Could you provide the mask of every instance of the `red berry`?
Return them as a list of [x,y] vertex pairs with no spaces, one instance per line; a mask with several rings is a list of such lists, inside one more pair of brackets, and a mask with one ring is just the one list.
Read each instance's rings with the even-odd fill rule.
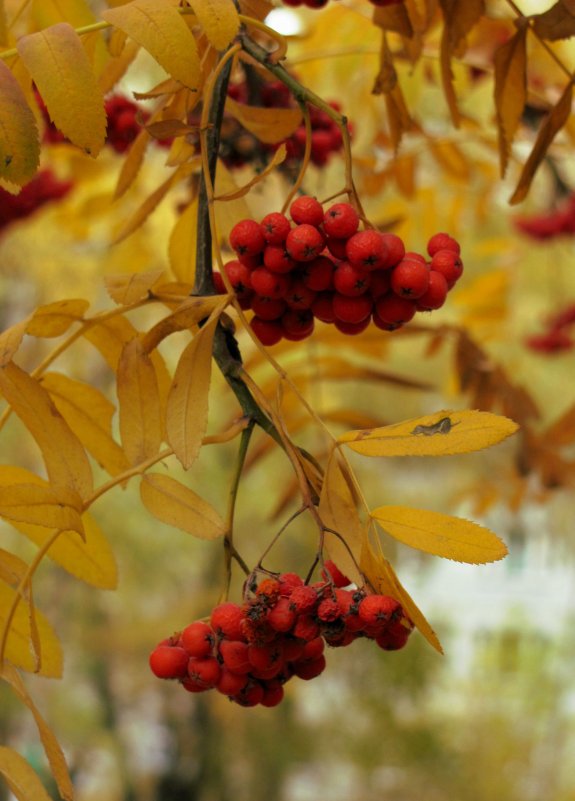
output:
[[246,686],[250,678],[245,674],[234,673],[225,667],[221,669],[220,677],[216,686],[216,689],[223,694],[229,696],[233,696],[241,692]]
[[410,300],[391,294],[383,297],[378,300],[375,307],[378,317],[385,323],[393,325],[401,325],[411,320],[415,314],[416,310],[414,302]]
[[359,269],[346,262],[341,262],[334,271],[333,280],[336,291],[341,294],[351,297],[359,296],[365,293],[369,288],[371,281],[371,273],[367,271]]
[[352,323],[341,321],[336,318],[334,322],[335,327],[342,333],[349,335],[357,335],[363,332],[369,326],[370,320],[369,318],[359,323]]
[[254,295],[251,300],[251,308],[260,319],[267,321],[278,320],[287,309],[287,305],[283,299],[274,299],[264,296]]
[[322,637],[318,636],[305,644],[300,661],[313,661],[319,658],[324,652],[325,645]]
[[219,646],[219,653],[222,661],[226,668],[233,673],[246,674],[250,671],[251,665],[249,659],[249,647],[246,642],[237,640],[231,640],[223,639]]
[[265,241],[269,245],[280,245],[284,243],[291,228],[291,224],[286,216],[278,212],[271,212],[264,217],[260,224]]
[[388,251],[388,255],[385,268],[389,268],[393,267],[403,259],[405,255],[405,247],[403,242],[400,237],[392,233],[385,233],[381,235]]
[[295,262],[286,251],[284,243],[280,245],[270,245],[265,248],[263,255],[263,263],[267,269],[275,273],[287,273],[293,270],[296,266]]
[[458,254],[452,250],[443,249],[435,252],[431,260],[430,269],[442,273],[446,280],[449,288],[452,288],[463,272],[463,264]]
[[283,645],[276,640],[268,644],[259,645],[257,644],[250,644],[248,654],[251,667],[257,671],[269,671],[273,668],[282,669],[284,660],[284,652]]
[[326,241],[326,246],[330,254],[335,258],[341,260],[347,259],[346,252],[347,239],[339,239],[332,237],[327,236]]
[[373,306],[373,301],[370,295],[366,294],[356,297],[350,297],[336,293],[333,297],[333,310],[337,320],[349,323],[357,324],[362,322],[370,317]]
[[391,286],[394,293],[402,298],[416,299],[420,297],[427,291],[429,284],[429,268],[424,264],[419,261],[404,259],[394,268],[391,277]]
[[290,605],[290,600],[281,596],[276,605],[267,613],[266,621],[273,630],[284,633],[290,631],[296,621],[297,616]]
[[318,227],[322,224],[324,215],[323,209],[321,204],[315,197],[303,195],[294,200],[290,206],[290,212],[292,219],[297,225],[302,224],[307,224]]
[[284,690],[282,685],[279,682],[277,685],[271,686],[266,686],[264,689],[263,696],[260,702],[263,707],[273,707],[278,705],[283,700],[284,694]]
[[376,300],[389,293],[391,286],[391,272],[387,270],[378,270],[371,273],[371,277],[369,293],[375,301]]
[[341,615],[339,606],[337,602],[334,598],[328,597],[322,600],[319,605],[316,614],[319,619],[325,622],[332,622],[339,619]]
[[333,309],[333,292],[322,292],[317,296],[312,305],[311,310],[315,317],[325,323],[333,323],[335,320],[335,315]]
[[291,257],[296,261],[301,262],[313,261],[325,247],[325,239],[323,234],[317,227],[307,224],[301,224],[292,229],[288,235],[286,241],[286,249]]
[[388,257],[388,250],[383,236],[380,232],[373,230],[365,230],[356,233],[347,240],[346,251],[347,258],[352,265],[363,270],[376,270],[386,266]]
[[252,681],[238,694],[234,696],[234,700],[241,705],[247,707],[252,707],[258,705],[263,700],[264,694],[263,686],[258,681]]
[[189,656],[200,657],[211,655],[215,640],[214,632],[210,626],[202,621],[196,621],[183,629],[180,640],[182,647],[185,649]]
[[281,318],[281,322],[285,338],[288,339],[298,341],[311,335],[314,328],[314,317],[310,310],[298,310],[294,309],[285,313]]
[[312,261],[305,264],[302,269],[302,280],[306,287],[316,292],[324,291],[332,288],[333,282],[333,274],[335,266],[332,260],[324,256],[320,256]]
[[263,233],[259,224],[255,221],[251,219],[244,219],[234,225],[230,233],[230,243],[233,250],[240,254],[254,255],[260,253],[265,248],[265,241]]
[[256,316],[250,322],[250,326],[256,336],[263,345],[268,346],[272,346],[280,342],[283,336],[283,329],[281,323],[277,320],[269,320],[262,319]]
[[289,597],[295,587],[303,586],[304,582],[303,580],[299,575],[289,572],[281,574],[278,578],[280,585],[280,594],[285,597]]
[[244,294],[252,288],[251,285],[250,270],[244,265],[237,260],[232,260],[224,264],[224,269],[229,279],[232,286],[237,294]]
[[152,671],[157,677],[165,679],[172,679],[185,677],[187,674],[187,670],[189,655],[185,649],[178,646],[158,645],[150,655],[149,660],[149,664]]
[[316,620],[310,615],[300,615],[297,620],[293,629],[293,635],[302,640],[309,641],[318,636],[320,632],[320,628]]
[[241,606],[231,602],[225,602],[213,608],[210,619],[210,625],[214,632],[220,637],[225,637],[231,640],[243,640],[241,624],[244,617],[244,612]]
[[441,250],[449,250],[454,252],[459,255],[461,249],[459,243],[447,233],[437,233],[429,239],[427,247],[427,251],[430,257],[434,257],[435,253]]
[[293,590],[289,600],[294,610],[299,614],[311,614],[315,609],[318,603],[318,595],[315,589],[309,586],[305,585]]
[[332,137],[330,132],[325,130],[317,130],[312,132],[311,141],[311,161],[318,166],[324,166],[328,161],[330,152],[332,151]]
[[427,291],[417,300],[416,305],[418,311],[424,311],[439,309],[445,302],[448,291],[448,284],[443,274],[431,269],[429,276],[429,285]]
[[252,288],[257,295],[268,297],[272,299],[278,299],[283,298],[290,286],[290,279],[285,275],[275,273],[264,267],[258,267],[252,272],[250,277]]
[[358,609],[359,617],[363,620],[365,625],[372,626],[389,621],[391,617],[400,607],[399,603],[393,598],[383,595],[373,594],[365,597],[360,603]]
[[219,662],[214,657],[200,658],[191,657],[188,663],[188,675],[192,682],[205,689],[210,689],[216,686],[220,678],[221,668]]
[[323,654],[315,660],[304,662],[297,662],[293,664],[294,675],[295,675],[304,680],[310,680],[317,677],[325,670],[326,664],[325,656]]
[[356,232],[359,226],[359,216],[353,207],[347,203],[339,203],[330,207],[326,212],[324,216],[324,229],[327,236],[339,239],[348,239]]

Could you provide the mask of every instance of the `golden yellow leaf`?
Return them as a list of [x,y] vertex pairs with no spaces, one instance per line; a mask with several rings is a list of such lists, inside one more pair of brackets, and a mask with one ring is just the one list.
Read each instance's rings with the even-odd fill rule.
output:
[[88,25],[96,21],[94,16],[90,10],[86,0],[33,0],[32,11],[32,16],[35,28],[46,28],[54,24],[65,20],[75,27]]
[[218,294],[211,296],[193,297],[188,298],[178,305],[174,312],[161,320],[142,337],[144,351],[148,353],[155,349],[163,339],[176,332],[184,330],[189,330],[208,317],[218,308],[218,313],[227,305],[228,295],[224,301]]
[[9,663],[4,663],[0,668],[0,677],[10,685],[17,696],[28,708],[33,716],[49,763],[52,776],[56,782],[60,796],[65,801],[73,801],[74,790],[63,751],[54,733],[40,713],[29,694],[18,672]]
[[80,441],[57,410],[48,393],[38,382],[19,367],[12,362],[0,369],[0,390],[14,411],[22,421],[40,448],[51,483],[56,491],[67,489],[74,491],[83,499],[89,497],[93,491],[92,474],[88,458]]
[[245,196],[254,186],[262,181],[280,164],[285,160],[287,153],[286,146],[282,142],[275,152],[272,159],[262,171],[256,175],[246,184],[234,191],[221,195],[216,196],[215,200],[222,201],[231,201]]
[[13,587],[17,586],[24,577],[27,570],[27,564],[18,557],[2,548],[0,548],[0,580]]
[[32,179],[39,166],[40,152],[39,134],[35,117],[18,82],[8,67],[0,60],[0,177],[11,184],[22,186]]
[[494,96],[497,115],[501,178],[504,177],[514,136],[521,119],[525,105],[527,89],[527,63],[526,44],[528,25],[523,25],[510,39],[496,50],[494,56],[495,73]]
[[208,40],[216,50],[225,50],[238,33],[240,22],[233,0],[188,0]]
[[[401,87],[398,82],[391,90],[385,93],[386,110],[389,128],[391,142],[395,151],[397,151],[401,142],[403,135],[412,129],[413,123],[404,98]],[[372,92],[377,93],[378,86],[375,86]]]
[[17,801],[52,801],[37,774],[26,760],[17,752],[11,748],[4,746],[0,746],[0,772]]
[[435,141],[434,137],[428,136],[427,140],[430,152],[442,168],[456,178],[464,181],[470,179],[471,172],[468,160],[459,146],[452,142],[439,142]]
[[226,529],[225,523],[214,508],[189,488],[169,476],[156,473],[149,473],[144,476],[140,486],[141,496],[144,505],[152,515],[162,522],[180,529],[201,539],[212,540],[224,535]]
[[554,138],[568,120],[571,113],[573,92],[572,83],[569,83],[561,96],[544,121],[540,128],[533,148],[524,166],[516,188],[509,201],[511,205],[521,202],[527,195],[535,174]]
[[137,336],[137,329],[124,317],[119,315],[98,322],[88,328],[84,332],[84,337],[96,347],[111,369],[116,372],[123,347],[131,340]]
[[96,461],[112,476],[118,475],[130,467],[124,451],[112,437],[112,419],[116,410],[114,405],[96,388],[58,373],[44,373],[40,382],[49,393],[56,407],[69,426]]
[[455,411],[443,411],[379,428],[347,432],[339,437],[338,441],[349,446],[352,450],[367,456],[437,456],[467,453],[495,445],[515,433],[518,429],[517,424],[506,417],[487,412],[473,410]]
[[31,483],[5,485],[0,487],[0,517],[13,522],[23,522],[50,528],[76,531],[83,536],[83,529],[80,515],[77,509],[76,497],[69,498],[64,492],[56,493],[48,486],[43,486]]
[[145,352],[141,339],[137,337],[124,346],[118,365],[117,380],[117,388],[119,403],[119,427],[123,447],[131,465],[136,465],[158,453],[162,440],[162,414],[157,375],[149,355]]
[[575,9],[572,4],[564,0],[560,0],[544,12],[539,14],[535,14],[531,17],[532,21],[533,29],[537,35],[544,39],[555,41],[561,39],[569,38],[575,35]]
[[24,36],[18,42],[18,53],[37,86],[55,126],[72,142],[91,156],[96,157],[105,143],[107,118],[104,107],[104,99],[79,36],[69,23],[59,23],[44,30]]
[[196,249],[197,240],[196,233],[197,207],[197,196],[195,196],[177,220],[171,232],[168,249],[169,258],[172,271],[178,281],[193,283],[195,279]]
[[112,300],[121,305],[129,305],[149,297],[150,291],[165,274],[163,270],[152,270],[141,273],[135,273],[107,276],[104,277],[104,283],[107,291]]
[[9,39],[7,21],[4,0],[0,0],[0,45],[3,47],[7,47]]
[[190,89],[197,89],[201,75],[200,62],[196,40],[174,5],[167,0],[133,0],[133,2],[103,12],[102,16],[105,20],[126,33],[148,51],[161,66],[174,78]]
[[404,612],[434,649],[440,653],[444,653],[441,644],[435,632],[421,611],[401,583],[391,565],[381,551],[381,544],[378,539],[375,549],[366,536],[361,559],[361,568],[376,592],[391,596],[401,603]]
[[142,129],[132,143],[127,154],[124,157],[114,193],[114,198],[118,199],[131,187],[137,176],[143,163],[146,150],[150,141],[150,137],[146,129]]
[[82,299],[71,299],[54,302],[40,307],[34,312],[27,327],[26,333],[38,337],[56,337],[65,333],[73,323],[83,319],[85,313],[89,306],[89,301]]
[[243,14],[249,17],[263,21],[274,8],[273,4],[267,0],[239,0],[240,9]]
[[0,368],[9,363],[19,348],[27,329],[28,324],[31,318],[31,315],[0,333]]
[[208,400],[211,378],[212,355],[213,339],[218,320],[217,315],[203,326],[184,350],[181,355],[175,372],[171,390],[168,398],[166,426],[168,441],[175,454],[185,469],[189,469],[199,453],[208,422]]
[[367,529],[358,512],[356,495],[353,482],[349,469],[335,448],[329,458],[322,487],[318,511],[323,524],[338,534],[327,532],[325,543],[330,557],[344,574],[359,586],[363,586],[364,580],[358,567],[363,542],[366,536]]
[[[98,82],[100,89],[104,95],[108,94],[116,85],[126,72],[134,60],[140,49],[140,45],[134,40],[127,41],[119,54],[112,53],[112,57],[99,75]],[[111,38],[113,41],[115,38],[114,34],[120,36],[120,31],[115,31]]]
[[229,97],[226,100],[226,111],[238,120],[243,126],[257,137],[261,142],[272,144],[280,142],[290,137],[301,123],[302,119],[302,114],[299,108],[269,108],[250,106],[240,103]]
[[[5,658],[12,664],[28,672],[35,672],[44,676],[56,678],[61,676],[63,660],[61,646],[51,626],[43,614],[35,609],[33,625],[31,618],[30,604],[21,597],[13,617],[6,643]],[[0,631],[3,631],[7,621],[7,615],[18,596],[15,590],[0,581]],[[39,666],[33,640],[37,636],[41,651],[41,658]],[[37,631],[33,634],[32,630],[34,625]]]
[[471,521],[431,511],[415,509],[399,506],[382,506],[373,510],[370,515],[388,534],[406,545],[431,554],[461,562],[480,564],[499,560],[508,554],[506,546],[495,534],[488,529]]

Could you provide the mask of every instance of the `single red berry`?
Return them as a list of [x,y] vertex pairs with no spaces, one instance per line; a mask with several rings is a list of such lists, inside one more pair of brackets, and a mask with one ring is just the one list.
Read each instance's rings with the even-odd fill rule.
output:
[[268,611],[266,621],[272,629],[278,632],[287,632],[291,630],[296,620],[297,616],[290,605],[290,600],[284,597],[280,597],[275,606]]
[[237,260],[231,260],[224,264],[224,269],[229,279],[232,286],[237,294],[245,294],[246,291],[251,290],[251,285],[250,270],[244,265]]
[[341,616],[339,605],[335,599],[330,597],[327,597],[322,600],[318,606],[316,614],[319,619],[325,622],[332,622],[338,620]]
[[249,659],[249,645],[244,641],[223,639],[219,645],[219,653],[222,661],[226,668],[233,673],[246,674],[250,671],[251,665]]
[[391,270],[378,270],[371,273],[371,278],[369,290],[369,293],[374,300],[377,300],[390,292],[391,286]]
[[358,609],[359,617],[363,620],[365,625],[369,626],[387,622],[400,607],[399,603],[393,598],[383,595],[373,594],[365,597],[360,603]]
[[315,292],[321,292],[331,289],[333,285],[333,275],[335,266],[332,260],[325,256],[320,256],[312,261],[305,264],[301,271],[303,283],[307,287]]
[[217,294],[227,294],[227,290],[224,283],[222,276],[219,272],[213,272],[213,280],[214,288]]
[[375,638],[375,641],[378,646],[383,649],[389,651],[399,650],[405,646],[409,638],[411,631],[410,629],[405,627],[401,624],[398,624],[394,626],[390,626]]
[[185,677],[187,674],[187,670],[189,655],[185,649],[179,646],[159,645],[151,653],[149,659],[149,664],[152,671],[157,677],[165,679],[172,679]]
[[263,600],[266,604],[273,605],[278,599],[280,595],[280,590],[281,586],[279,581],[274,578],[267,578],[261,581],[256,590],[256,595],[259,600]]
[[323,223],[324,214],[322,205],[315,197],[304,195],[294,200],[290,206],[290,213],[293,221],[298,225],[303,224],[307,224],[318,227]]
[[252,330],[261,343],[266,346],[272,346],[279,343],[283,336],[283,329],[280,320],[266,320],[256,316],[250,322],[250,326]]
[[186,650],[189,656],[200,657],[204,657],[211,655],[215,640],[215,634],[211,627],[206,623],[202,621],[195,621],[183,630],[180,639],[182,647]]
[[336,268],[333,275],[334,286],[337,292],[350,297],[354,297],[362,295],[369,289],[371,281],[371,273],[367,271],[359,269],[346,262],[341,262]]
[[333,297],[333,310],[337,320],[349,323],[358,324],[369,318],[372,312],[373,304],[372,298],[368,293],[355,297],[351,297],[335,293]]
[[391,268],[398,264],[405,257],[405,247],[402,239],[398,236],[392,233],[385,233],[381,235],[388,251],[388,255],[385,268]]
[[427,290],[416,302],[416,307],[418,311],[426,311],[439,309],[445,302],[448,291],[448,284],[444,275],[434,270],[430,270],[429,277],[429,285]]
[[303,585],[294,589],[289,599],[294,610],[299,614],[311,614],[315,609],[319,600],[317,592],[315,589],[307,585]]
[[461,249],[459,243],[447,233],[437,233],[429,239],[427,246],[427,251],[430,257],[434,257],[435,253],[441,250],[449,250],[454,252],[459,256]]
[[268,321],[279,319],[287,309],[287,305],[283,299],[274,299],[264,296],[254,295],[251,300],[251,308],[254,312],[256,316],[263,320]]
[[275,707],[284,699],[284,687],[279,683],[272,686],[268,686],[264,687],[263,697],[260,702],[263,707]]
[[313,661],[319,658],[324,652],[325,645],[324,640],[320,635],[305,644],[300,661]]
[[293,664],[294,675],[295,675],[304,680],[310,680],[320,675],[326,669],[326,660],[323,654],[315,660],[303,662],[297,662]]
[[375,308],[378,316],[386,323],[394,325],[409,322],[415,314],[416,308],[413,301],[390,294],[379,299],[376,303]]
[[296,261],[301,262],[312,261],[318,256],[325,246],[325,238],[322,232],[314,226],[307,224],[301,224],[292,229],[288,235],[286,241],[286,249],[291,257]]
[[458,253],[451,250],[444,249],[435,252],[431,260],[430,269],[439,272],[444,275],[450,290],[460,277],[463,271],[463,264]]
[[247,707],[252,707],[258,705],[263,700],[264,694],[264,688],[259,682],[251,680],[241,692],[233,697],[232,699],[242,706]]
[[410,252],[406,252],[403,258],[406,260],[409,260],[419,262],[424,265],[428,264],[427,263],[427,259],[423,255],[413,251],[408,251]]
[[220,677],[216,686],[216,689],[223,694],[229,696],[233,696],[241,692],[246,686],[249,680],[248,674],[244,674],[234,673],[224,666],[221,670]]
[[335,258],[341,260],[346,260],[347,257],[346,252],[347,239],[340,239],[328,236],[326,239],[326,246],[330,254]]
[[332,144],[333,140],[330,132],[325,130],[317,130],[312,132],[311,141],[311,150],[310,157],[312,162],[317,166],[324,166],[328,162],[330,153],[332,152]]
[[290,308],[294,310],[305,310],[310,309],[316,297],[316,292],[306,286],[303,280],[296,278],[291,284],[288,290],[284,296],[285,301]]
[[220,678],[221,668],[219,663],[215,657],[200,658],[192,657],[188,663],[188,675],[192,682],[206,689],[210,689],[216,686]]
[[345,629],[343,631],[332,633],[326,633],[324,637],[326,643],[332,647],[344,647],[349,645],[360,635],[356,632]]
[[314,328],[314,318],[311,310],[301,310],[293,309],[293,310],[285,312],[281,319],[281,324],[283,329],[283,333],[286,339],[291,340],[298,341],[311,335]]
[[296,262],[290,257],[283,243],[279,245],[270,245],[265,248],[263,255],[263,263],[267,269],[275,273],[288,273],[296,268]]
[[298,575],[292,572],[280,574],[278,578],[280,585],[280,594],[285,597],[289,597],[295,587],[303,586],[304,582],[303,579]]
[[233,250],[240,254],[254,255],[262,252],[266,244],[263,233],[260,226],[255,220],[249,219],[244,219],[234,225],[230,233],[230,244]]
[[305,641],[309,641],[320,635],[320,628],[316,620],[310,615],[300,615],[297,619],[292,633],[296,637]]
[[352,323],[341,321],[336,318],[334,322],[335,327],[342,333],[353,336],[361,333],[366,330],[370,323],[370,317],[359,323]]
[[243,639],[241,625],[244,616],[244,612],[241,606],[231,602],[225,602],[213,608],[210,618],[210,625],[214,632],[220,637],[224,637],[231,640],[239,640]]
[[291,228],[291,224],[287,217],[279,212],[272,212],[264,216],[260,224],[265,241],[269,245],[283,245]]
[[314,316],[321,321],[327,323],[332,323],[336,320],[333,308],[333,292],[322,292],[317,296],[312,305],[311,310]]
[[356,233],[347,240],[346,251],[346,255],[349,262],[357,268],[370,271],[380,269],[386,266],[389,254],[384,238],[383,234],[375,230],[365,230]]
[[394,268],[391,277],[391,287],[394,293],[400,297],[414,300],[420,297],[427,291],[429,284],[429,269],[426,264],[412,260],[404,259]]
[[256,294],[274,299],[278,299],[283,298],[290,286],[290,280],[288,276],[275,273],[264,267],[258,267],[252,272],[250,277],[252,288]]
[[347,203],[338,203],[330,207],[326,212],[324,216],[324,231],[328,237],[333,237],[337,239],[349,239],[357,230],[359,226],[359,216],[353,207]]
[[284,650],[282,642],[277,640],[267,644],[260,645],[256,644],[250,644],[248,651],[248,655],[251,667],[258,671],[269,671],[275,668],[282,669],[284,660]]

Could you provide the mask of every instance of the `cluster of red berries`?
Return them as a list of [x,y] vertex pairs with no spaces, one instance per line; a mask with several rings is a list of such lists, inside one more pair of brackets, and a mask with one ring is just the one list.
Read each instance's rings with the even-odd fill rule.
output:
[[571,303],[549,318],[546,323],[546,330],[541,334],[532,335],[526,338],[526,344],[528,348],[539,353],[550,354],[558,353],[570,350],[575,347],[575,340],[570,332],[575,325],[575,304]]
[[[327,5],[328,0],[283,0],[285,6],[298,7],[304,5],[313,9],[320,9]],[[404,0],[369,0],[373,6],[382,7],[401,4]]]
[[198,620],[156,646],[149,659],[151,669],[156,676],[165,679],[177,679],[188,692],[203,692],[214,688],[242,706],[277,706],[284,696],[284,685],[293,677],[310,680],[320,675],[326,668],[325,646],[346,646],[359,637],[371,639],[384,650],[398,650],[406,644],[413,626],[405,617],[399,603],[393,598],[349,588],[349,581],[331,562],[326,562],[325,580],[309,585],[293,572],[263,579],[242,606],[228,601],[214,608],[208,621]]
[[[275,151],[279,145],[261,143],[234,120],[223,124],[221,138],[220,155],[228,167],[239,167],[254,161],[257,157]],[[324,110],[309,106],[311,129],[311,148],[310,159],[313,164],[320,167],[325,165],[334,153],[342,150],[343,142],[340,129]],[[258,86],[258,103],[267,108],[289,108],[295,105],[289,88],[280,81],[269,81]],[[284,143],[287,153],[283,168],[290,170],[300,162],[304,154],[306,142],[306,130],[303,122]],[[250,100],[247,82],[243,81],[228,85],[228,95],[238,102],[246,103]],[[341,105],[336,101],[330,101],[329,105],[336,111],[341,112]]]
[[516,228],[523,234],[533,239],[540,240],[546,240],[561,236],[573,236],[575,232],[575,194],[571,194],[563,204],[549,213],[527,216],[516,217],[513,222]]
[[51,169],[43,169],[36,174],[33,179],[24,186],[18,195],[13,195],[0,187],[0,229],[9,225],[15,220],[27,217],[32,214],[35,210],[49,202],[58,200],[67,194],[73,186],[73,181],[60,181]]
[[[428,311],[440,308],[463,271],[459,244],[447,233],[438,233],[428,241],[429,262],[419,253],[407,252],[400,236],[371,229],[359,230],[360,218],[350,203],[336,203],[325,210],[316,198],[302,195],[290,205],[291,222],[283,213],[271,212],[259,222],[249,218],[238,222],[230,232],[230,245],[238,256],[223,266],[242,307],[254,311],[251,328],[264,345],[275,345],[282,339],[299,341],[312,334],[316,318],[326,323],[332,323],[344,334],[359,334],[372,322],[381,330],[392,331],[410,321],[418,311]],[[217,292],[225,292],[222,276],[216,273],[214,277]]]

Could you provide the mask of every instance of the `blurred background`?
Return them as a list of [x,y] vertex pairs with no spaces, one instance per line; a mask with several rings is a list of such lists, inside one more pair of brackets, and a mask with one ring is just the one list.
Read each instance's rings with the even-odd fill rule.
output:
[[[378,227],[400,234],[411,249],[422,253],[431,234],[446,230],[461,242],[465,271],[445,306],[416,325],[391,334],[373,329],[354,339],[322,326],[311,339],[271,350],[335,433],[362,425],[391,423],[444,409],[487,408],[519,420],[524,433],[487,451],[439,459],[351,459],[370,504],[397,503],[466,517],[487,525],[506,542],[510,555],[497,565],[471,566],[442,560],[385,540],[384,551],[438,635],[446,653],[438,655],[416,631],[404,650],[387,654],[365,640],[329,652],[327,671],[313,682],[292,682],[279,707],[243,709],[217,693],[185,694],[173,683],[158,681],[148,669],[148,654],[158,641],[208,613],[219,597],[223,578],[222,543],[198,541],[153,519],[142,507],[136,485],[114,490],[92,510],[117,555],[120,580],[116,592],[93,590],[45,559],[35,581],[35,601],[53,624],[66,650],[63,681],[28,677],[27,685],[64,748],[81,801],[455,801],[575,801],[574,581],[575,577],[572,410],[574,403],[572,322],[556,325],[557,314],[575,320],[575,224],[569,229],[570,199],[575,176],[572,155],[574,129],[568,125],[552,146],[523,205],[507,204],[548,102],[555,100],[564,80],[552,59],[533,48],[530,78],[540,93],[534,93],[513,149],[508,178],[500,180],[492,96],[494,43],[505,40],[513,26],[500,3],[501,17],[478,31],[455,75],[465,123],[457,130],[450,124],[440,84],[436,34],[415,67],[406,60],[396,64],[407,104],[417,124],[394,154],[384,99],[371,93],[381,37],[370,21],[371,5],[332,3],[319,12],[285,9],[268,22],[291,36],[287,67],[322,97],[339,103],[352,124],[356,183],[368,216]],[[88,297],[93,311],[110,306],[101,279],[114,273],[173,268],[170,234],[191,188],[179,184],[135,232],[114,246],[114,237],[168,173],[165,149],[153,143],[137,181],[121,199],[111,201],[124,154],[110,147],[94,162],[58,141],[43,148],[43,168],[69,187],[26,213],[9,219],[7,197],[0,197],[0,324],[3,330],[42,304],[67,297]],[[236,541],[246,562],[252,565],[297,506],[286,461],[258,434],[254,439],[238,497]],[[0,686],[2,740],[22,753],[54,791],[32,717]],[[225,507],[235,445],[204,448],[187,481],[217,508]],[[306,525],[297,519],[272,550],[267,568],[307,573],[315,547]],[[289,189],[289,176],[279,173],[262,182],[228,214],[260,215],[280,207]],[[57,368],[113,394],[112,375],[92,350],[71,349]],[[303,185],[307,193],[326,198],[342,184],[343,157],[337,152],[324,165],[311,165]],[[37,454],[11,421],[3,432],[1,463],[37,468]],[[163,72],[140,54],[116,90],[128,98],[162,80]],[[239,412],[223,381],[216,375],[211,392],[210,432],[220,429]],[[239,337],[246,364],[262,386],[273,387],[271,371],[242,332]],[[29,560],[35,547],[3,523],[0,533],[1,546]],[[320,454],[326,443],[293,412],[297,442]],[[23,347],[22,360],[34,365],[44,353],[36,339]],[[250,164],[227,170],[239,186],[250,177]],[[560,42],[557,51],[572,66],[570,43]],[[167,345],[162,353],[173,367],[178,354]],[[241,577],[236,575],[231,598],[241,597]],[[551,430],[555,450],[544,447]],[[0,784],[0,800],[10,798]]]

